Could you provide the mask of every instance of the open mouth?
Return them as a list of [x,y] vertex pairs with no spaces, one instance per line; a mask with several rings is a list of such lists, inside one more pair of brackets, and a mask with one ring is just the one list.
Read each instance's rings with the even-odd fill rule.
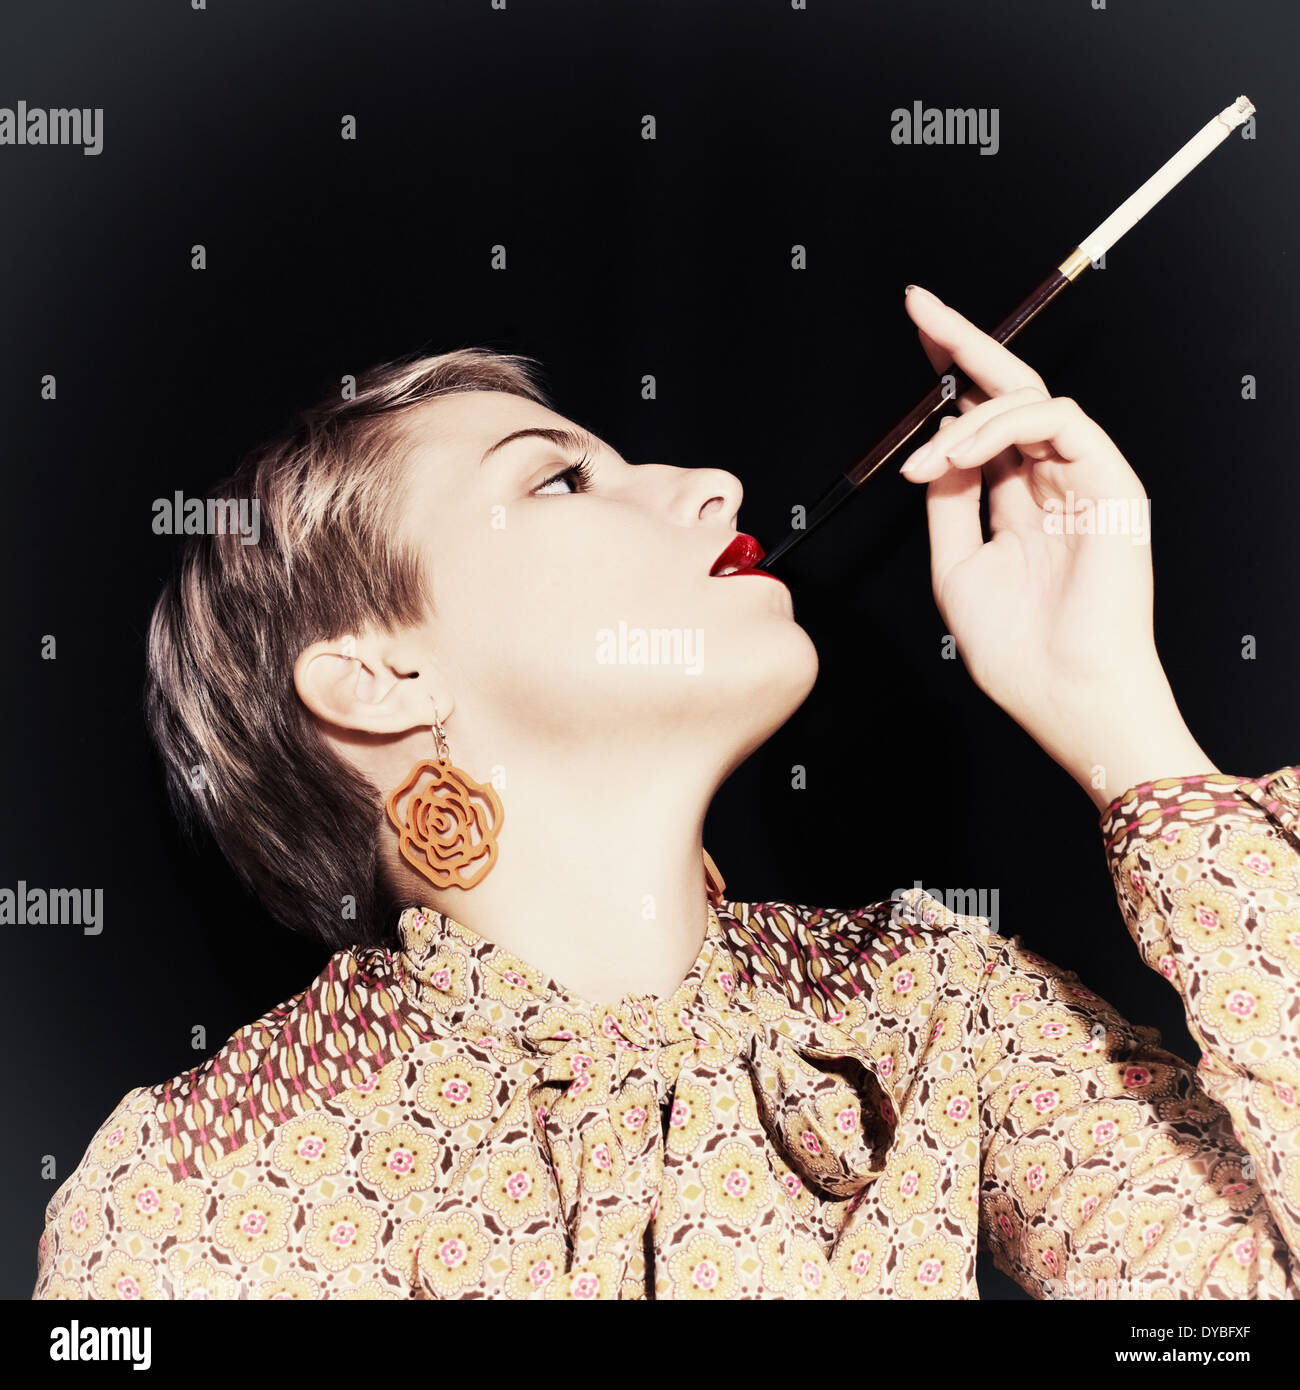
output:
[[716,559],[710,571],[711,577],[726,577],[743,573],[765,573],[754,568],[766,553],[754,537],[744,533],[738,533]]

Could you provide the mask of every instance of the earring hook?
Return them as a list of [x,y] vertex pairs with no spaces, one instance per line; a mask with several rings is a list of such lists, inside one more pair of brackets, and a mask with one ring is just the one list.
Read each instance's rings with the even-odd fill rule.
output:
[[449,747],[447,742],[445,730],[439,718],[436,702],[430,697],[434,707],[432,726],[432,733],[435,743],[435,756],[438,762],[444,764],[449,763]]

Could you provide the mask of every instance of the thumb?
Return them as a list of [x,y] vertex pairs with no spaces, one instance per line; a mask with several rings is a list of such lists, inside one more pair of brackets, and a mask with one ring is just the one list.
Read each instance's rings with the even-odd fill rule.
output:
[[951,468],[927,485],[926,504],[930,542],[932,582],[937,595],[949,571],[985,545],[980,518],[980,499],[983,480],[983,469]]

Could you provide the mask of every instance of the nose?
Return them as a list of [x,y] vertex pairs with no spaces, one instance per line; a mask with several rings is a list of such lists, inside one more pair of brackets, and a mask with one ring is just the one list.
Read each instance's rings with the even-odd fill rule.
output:
[[725,468],[682,468],[670,463],[639,463],[635,469],[635,479],[645,490],[641,498],[666,513],[678,525],[697,525],[703,521],[721,521],[734,525],[745,493],[744,483]]
[[734,524],[743,499],[743,486],[739,478],[725,470],[711,467],[683,468],[661,465],[671,482],[670,504],[674,518],[680,525],[692,525],[702,521],[721,521]]

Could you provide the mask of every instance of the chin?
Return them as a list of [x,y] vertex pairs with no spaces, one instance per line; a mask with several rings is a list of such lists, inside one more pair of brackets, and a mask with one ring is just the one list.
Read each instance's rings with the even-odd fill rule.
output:
[[724,778],[760,747],[788,721],[804,702],[813,688],[818,672],[818,656],[812,640],[804,630],[792,622],[787,625],[781,641],[772,642],[765,655],[780,659],[748,663],[743,672],[739,671],[718,711],[717,732],[733,750]]
[[813,689],[819,670],[818,652],[809,634],[792,619],[765,626],[746,647],[744,659],[737,662],[731,673],[730,687],[740,698],[748,721],[761,719],[766,726],[764,738],[785,723],[803,703]]
[[793,713],[804,701],[813,689],[819,670],[819,656],[815,645],[809,634],[795,622],[791,621],[788,626],[787,639],[790,655],[786,671],[795,699],[786,717]]
[[648,670],[641,695],[648,699],[656,717],[669,717],[691,725],[700,721],[711,730],[710,738],[749,730],[747,745],[751,749],[784,724],[805,701],[816,681],[819,667],[817,650],[810,636],[792,617],[771,615],[754,621],[705,629],[700,637],[696,670],[686,667],[685,679],[671,664],[657,671]]

